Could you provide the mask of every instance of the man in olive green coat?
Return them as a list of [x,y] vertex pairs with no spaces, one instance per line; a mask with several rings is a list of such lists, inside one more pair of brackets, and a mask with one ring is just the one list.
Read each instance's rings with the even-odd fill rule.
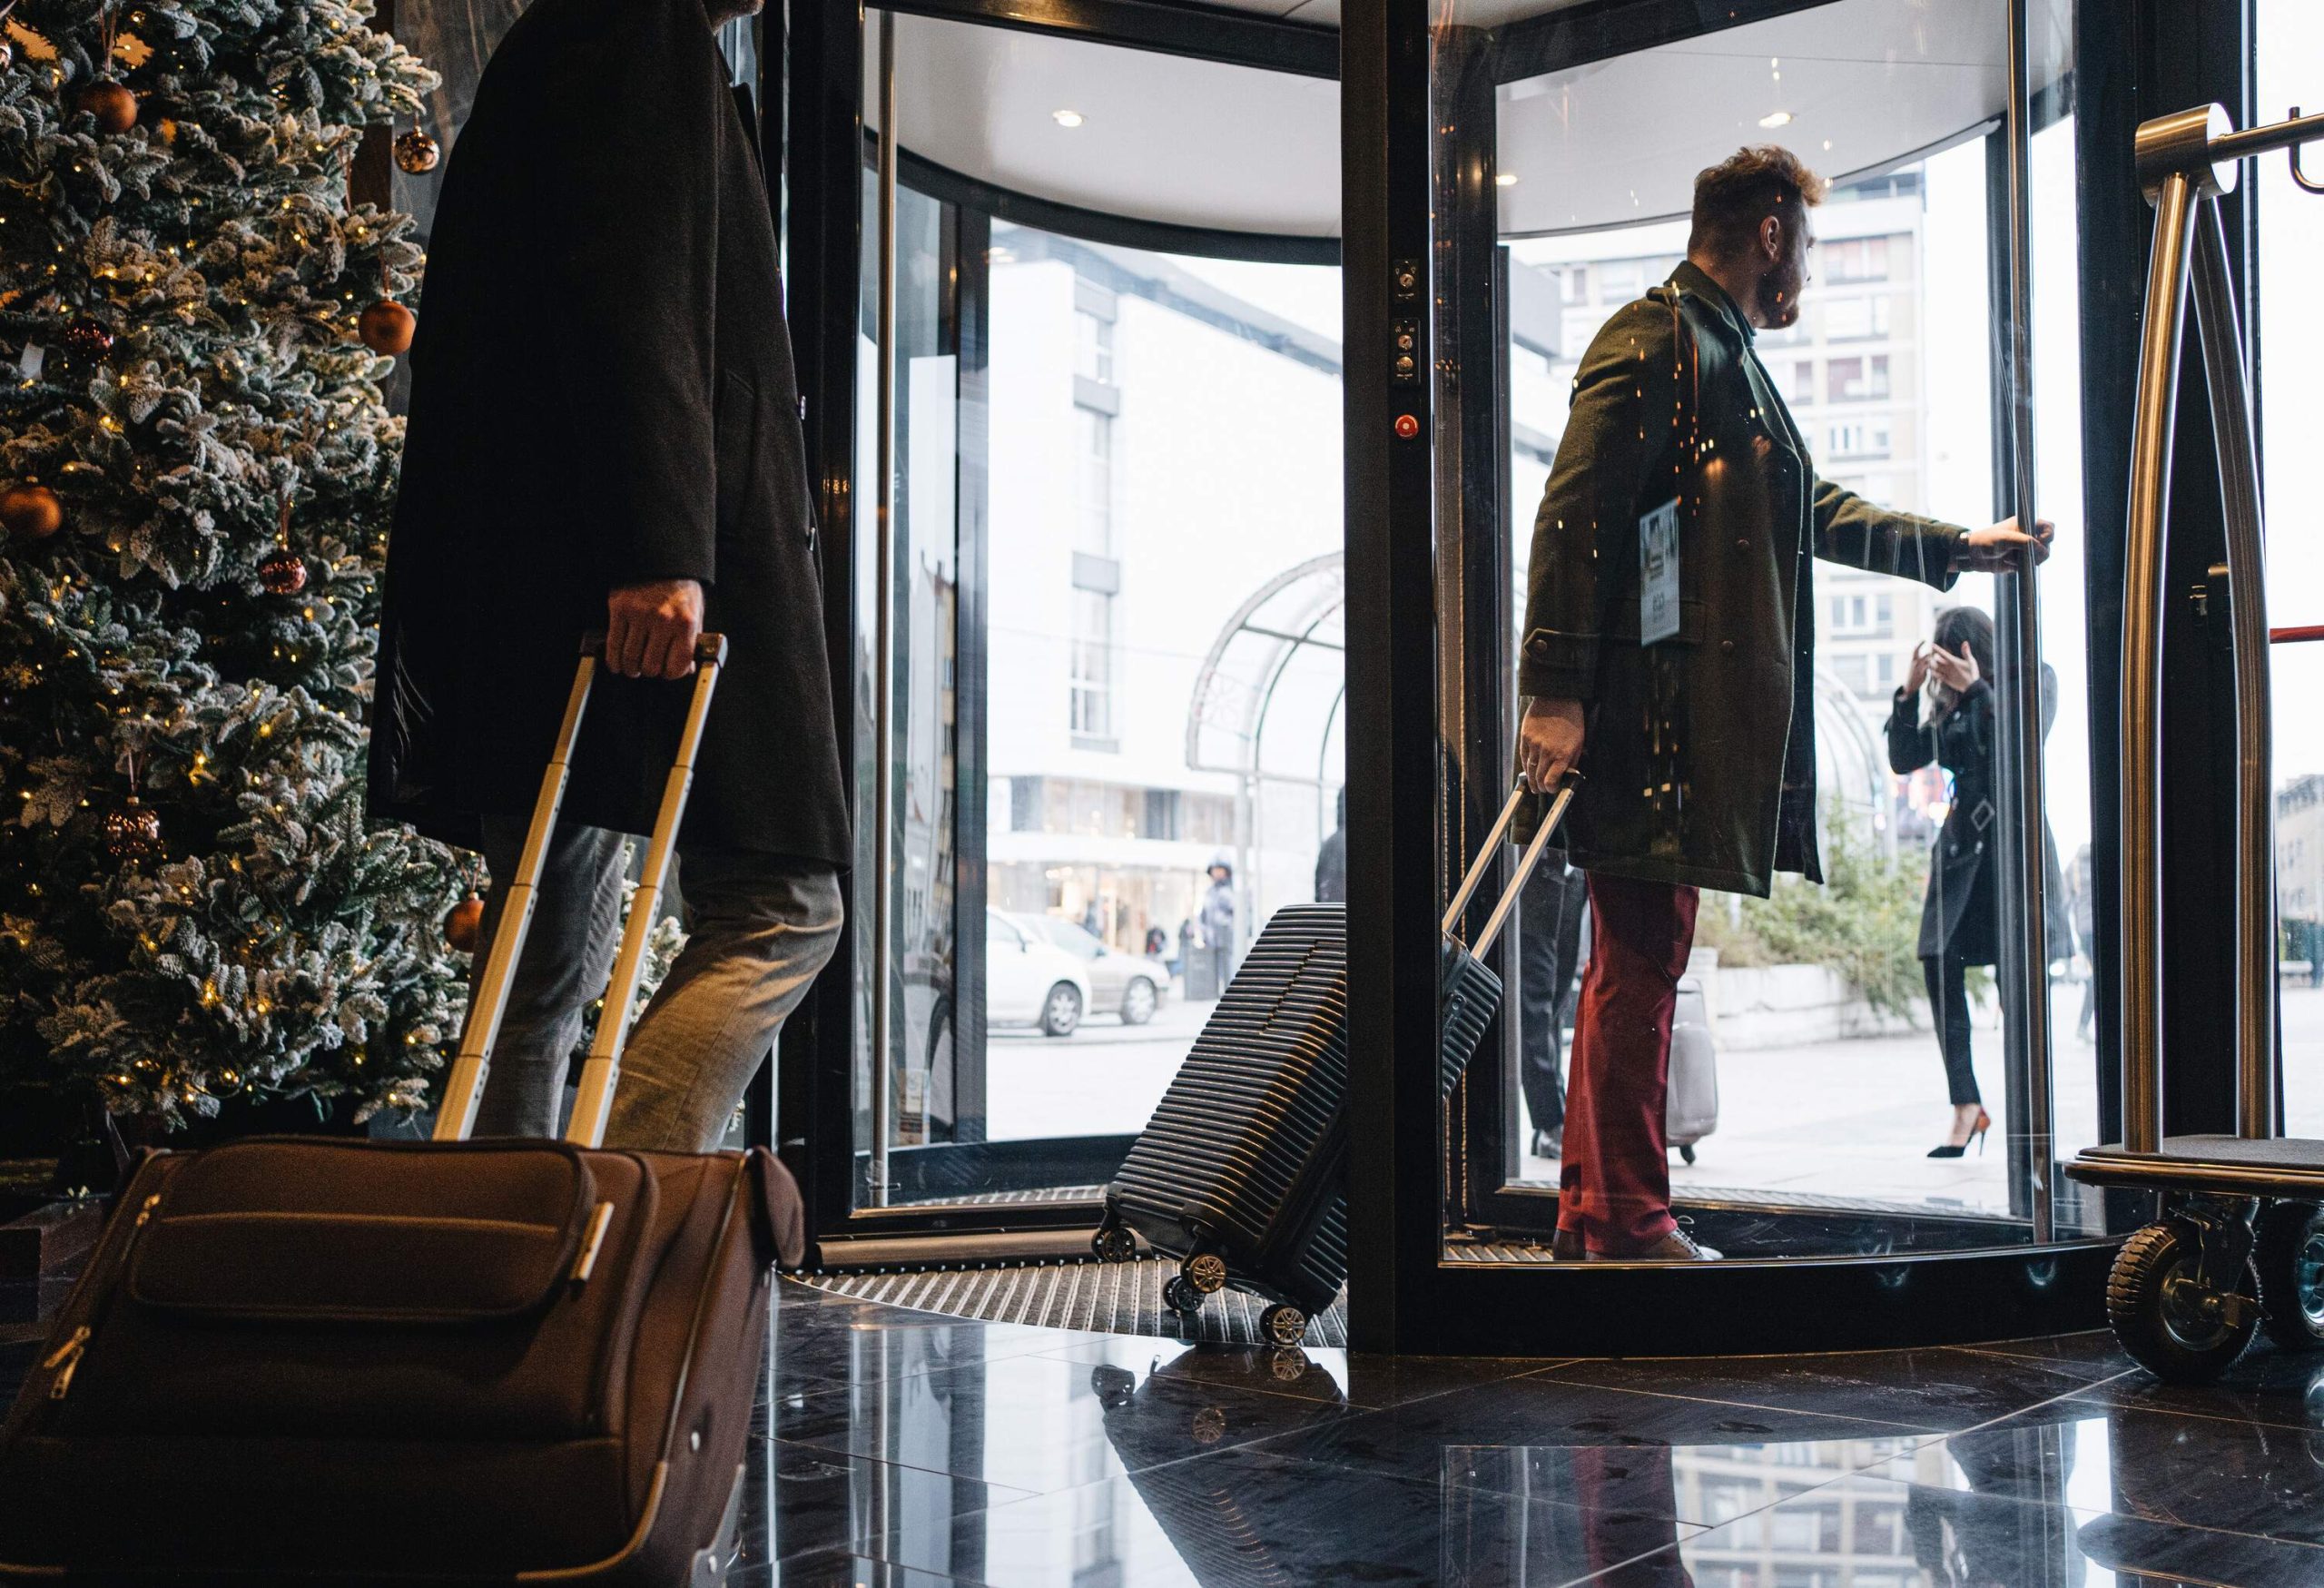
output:
[[1974,531],[1877,507],[1817,476],[1806,445],[1754,349],[1755,332],[1795,323],[1813,242],[1808,215],[1826,185],[1787,150],[1749,148],[1698,175],[1688,256],[1666,282],[1614,315],[1588,349],[1535,528],[1518,686],[1528,700],[1520,732],[1519,766],[1535,789],[1549,789],[1571,767],[1584,774],[1567,825],[1571,863],[1589,873],[1593,950],[1580,1003],[1568,1102],[1557,1249],[1562,1258],[1688,1260],[1718,1255],[1692,1242],[1670,1218],[1663,1120],[1672,1015],[1702,887],[1765,895],[1777,870],[1820,881],[1815,783],[1812,559],[1817,557],[1949,588],[1960,572],[2046,556],[2047,524],[2029,537],[2012,520]]

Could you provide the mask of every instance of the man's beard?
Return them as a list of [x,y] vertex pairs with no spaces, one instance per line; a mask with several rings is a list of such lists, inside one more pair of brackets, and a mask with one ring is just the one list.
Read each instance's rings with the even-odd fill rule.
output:
[[1760,279],[1757,290],[1757,306],[1768,329],[1781,330],[1795,324],[1800,315],[1800,292],[1804,283],[1804,271],[1788,268],[1780,271],[1773,271]]

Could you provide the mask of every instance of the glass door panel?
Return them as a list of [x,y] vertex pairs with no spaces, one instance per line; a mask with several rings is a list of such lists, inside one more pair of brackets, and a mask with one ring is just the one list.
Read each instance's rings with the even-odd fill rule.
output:
[[[1291,177],[1336,157],[1335,92],[1325,82],[921,17],[894,21],[900,156],[895,218],[893,515],[883,592],[877,537],[860,538],[858,807],[871,814],[884,755],[891,796],[884,857],[869,821],[860,836],[859,877],[884,877],[889,942],[875,955],[871,895],[859,894],[855,1058],[859,1207],[1090,1201],[1149,1117],[1242,953],[1275,909],[1336,886],[1318,860],[1337,824],[1342,731],[1339,299],[1332,208]],[[879,485],[879,17],[870,23],[858,495],[868,522]],[[1193,105],[1205,134],[1155,160],[1164,127],[1185,128]],[[884,995],[888,1042],[874,1062],[875,1001]],[[879,699],[881,601],[890,689]],[[1241,157],[1265,146],[1282,171]]]
[[[1750,350],[1820,478],[1901,512],[1979,528],[2010,512],[2007,307],[2006,10],[2001,0],[1948,7],[1941,25],[1898,0],[1841,3],[1608,62],[1500,83],[1496,103],[1500,233],[1507,252],[1508,524],[1514,548],[1504,625],[1512,664],[1521,645],[1536,521],[1585,352],[1602,326],[1688,257],[1693,176],[1747,143],[1782,143],[1833,183],[1812,216],[1811,276],[1794,322],[1758,329]],[[1996,577],[1972,572],[1950,586],[1818,560],[1798,616],[1815,644],[1804,726],[1813,725],[1822,885],[1780,874],[1768,897],[1703,891],[1678,1009],[1680,1048],[1716,1053],[1716,1129],[1696,1139],[1675,1121],[1668,1170],[1678,1215],[1736,1256],[1956,1248],[2026,1241],[2038,1175],[2024,1139],[2029,1075],[2002,980],[1996,849],[2010,801],[1981,790],[1977,810],[1958,810],[1962,779],[1906,732],[1965,705],[1915,666],[1939,634],[1971,646],[1988,695],[2013,693],[1993,640]],[[1470,1195],[1467,1216],[1489,1229],[1547,1222],[1561,1178],[1588,1147],[1561,1139],[1561,1086],[1594,936],[1583,883],[1554,857],[1523,896],[1503,973],[1513,977],[1492,1135],[1507,1143],[1504,1189]],[[2045,757],[2055,851],[2081,853],[2090,831],[2080,552],[2069,547],[2038,581],[2051,673]],[[2039,405],[2037,482],[2063,538],[2080,532],[2072,364],[2074,317],[2071,200],[2060,240],[2039,232],[2035,291],[2056,337],[2036,336]],[[2046,888],[2063,1025],[2056,1050],[2072,1055],[2076,1141],[2095,1127],[2093,1050],[2076,1036],[2074,958],[2063,865]],[[1937,936],[1965,953],[1966,1059],[1947,1069],[1932,1012],[1924,911],[1953,926]],[[2036,135],[2034,199],[2072,190],[2072,123],[2059,121],[2061,62],[2036,55],[2034,79],[2053,129]],[[1994,1125],[1960,1157],[1928,1156],[1957,1135],[1953,1104],[1978,1100]],[[1933,853],[1949,843],[1980,857],[1931,880]],[[1625,567],[1612,600],[1639,601],[1636,568]],[[1703,600],[1733,599],[1703,572]],[[1972,895],[1948,910],[1947,883]]]
[[[2310,303],[2314,261],[2324,245],[2324,199],[2298,191],[2285,159],[2273,155],[2244,167],[2258,193],[2260,297],[2257,392],[2262,430],[2269,617],[2276,630],[2313,631],[2324,624],[2324,541],[2315,533],[2315,504],[2324,493],[2324,474],[2314,447],[2319,404],[2305,376],[2324,355],[2324,325]],[[2288,636],[2272,648],[2273,728],[2278,905],[2280,936],[2280,1019],[2282,1035],[2282,1097],[2289,1136],[2324,1137],[2324,716],[2315,704],[2324,693],[2324,642]],[[2324,15],[2294,0],[2258,0],[2258,114],[2273,122],[2297,103],[2312,114],[2324,92],[2316,64],[2324,58]]]

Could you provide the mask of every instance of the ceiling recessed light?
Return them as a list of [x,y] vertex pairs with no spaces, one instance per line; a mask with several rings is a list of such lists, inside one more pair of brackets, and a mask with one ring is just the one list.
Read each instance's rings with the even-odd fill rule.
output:
[[1496,186],[1508,187],[1515,185],[1519,182],[1519,177],[1516,173],[1504,172],[1497,174],[1495,178]]
[[1083,124],[1084,118],[1080,112],[1069,109],[1059,109],[1052,112],[1053,119],[1059,126],[1067,128],[1077,128]]
[[1764,129],[1776,129],[1788,124],[1794,120],[1792,113],[1787,111],[1777,110],[1759,118],[1758,124]]

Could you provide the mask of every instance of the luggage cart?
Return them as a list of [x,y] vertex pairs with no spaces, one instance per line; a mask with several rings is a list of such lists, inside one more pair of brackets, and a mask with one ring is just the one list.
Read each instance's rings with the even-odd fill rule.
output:
[[[2300,1351],[2324,1346],[2324,1141],[2279,1139],[2275,1071],[2277,963],[2268,645],[2319,637],[2315,630],[2270,634],[2265,620],[2260,481],[2238,319],[2216,200],[2235,186],[2240,161],[2285,149],[2302,189],[2324,192],[2300,171],[2299,145],[2324,137],[2324,114],[2236,132],[2216,104],[2150,121],[2136,134],[2136,171],[2157,214],[2147,285],[2132,441],[2121,715],[2122,1142],[2086,1149],[2064,1171],[2082,1183],[2154,1193],[2159,1217],[2124,1242],[2109,1276],[2105,1306],[2123,1349],[2159,1378],[2206,1383],[2227,1370],[2262,1325],[2280,1346]],[[2160,725],[2167,493],[2181,346],[2191,267],[2197,327],[2222,485],[2239,763],[2236,853],[2236,1134],[2162,1136]]]

